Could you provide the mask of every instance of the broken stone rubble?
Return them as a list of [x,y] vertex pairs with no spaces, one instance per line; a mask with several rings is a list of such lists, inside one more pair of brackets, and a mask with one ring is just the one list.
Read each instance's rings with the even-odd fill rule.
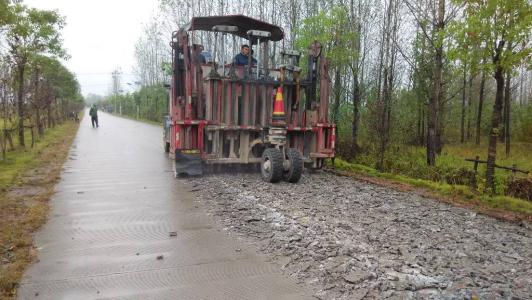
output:
[[298,184],[283,183],[273,184],[264,183],[258,174],[219,174],[184,180],[201,187],[197,192],[198,199],[229,234],[234,234],[266,254],[287,274],[312,291],[318,299],[467,299],[476,295],[482,299],[502,298],[526,299],[532,296],[532,231],[526,227],[504,222],[466,210],[407,193],[400,192],[323,172],[315,174],[305,174]]

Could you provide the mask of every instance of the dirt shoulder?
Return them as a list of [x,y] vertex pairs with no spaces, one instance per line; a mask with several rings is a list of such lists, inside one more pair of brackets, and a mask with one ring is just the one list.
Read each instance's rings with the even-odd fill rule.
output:
[[10,299],[14,297],[20,279],[24,271],[35,258],[35,251],[33,247],[33,233],[46,222],[49,206],[49,200],[54,192],[54,187],[60,178],[60,172],[78,128],[79,124],[70,121],[50,130],[52,134],[46,136],[42,142],[47,146],[30,151],[36,151],[30,167],[20,165],[21,171],[10,186],[0,192],[0,299]]

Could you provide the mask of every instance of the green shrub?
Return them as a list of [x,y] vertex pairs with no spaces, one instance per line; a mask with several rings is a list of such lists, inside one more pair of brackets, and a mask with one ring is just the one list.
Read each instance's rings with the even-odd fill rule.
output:
[[448,184],[455,185],[470,185],[472,179],[475,175],[473,170],[465,168],[466,167],[461,167],[457,169],[450,169],[445,175],[445,180]]
[[[441,154],[437,156],[436,164],[433,168],[426,165],[426,152],[425,147],[401,145],[393,145],[389,147],[384,159],[383,172],[408,178],[428,180],[453,185],[464,185],[469,186],[474,173],[472,162],[465,161],[465,158],[473,158],[478,155],[482,160],[487,151],[487,145],[483,144],[479,146],[472,144],[457,144],[453,145],[446,145]],[[339,139],[338,157],[343,158],[350,163],[371,168],[374,173],[378,160],[378,150],[372,145],[363,145],[357,149],[351,149],[349,139]],[[532,168],[532,163],[528,156],[532,145],[525,143],[513,143],[510,157],[506,158],[504,154],[504,145],[499,143],[497,164],[507,166],[515,164],[519,167],[527,170]],[[496,193],[502,195],[506,193],[508,179],[511,173],[497,168],[495,174]],[[485,164],[480,164],[476,176],[478,192],[483,192],[485,184]]]

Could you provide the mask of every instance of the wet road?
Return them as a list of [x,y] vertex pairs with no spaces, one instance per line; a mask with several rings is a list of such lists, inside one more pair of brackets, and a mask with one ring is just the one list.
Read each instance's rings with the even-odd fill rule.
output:
[[190,193],[191,189],[173,178],[172,162],[162,151],[161,131],[159,127],[115,117],[101,113],[99,117],[101,128],[92,129],[86,113],[73,145],[51,204],[51,210],[48,222],[36,235],[35,242],[38,249],[38,260],[25,274],[18,293],[19,299],[306,299],[304,292],[290,279],[281,275],[277,267],[269,263],[253,249],[228,236],[211,219]]

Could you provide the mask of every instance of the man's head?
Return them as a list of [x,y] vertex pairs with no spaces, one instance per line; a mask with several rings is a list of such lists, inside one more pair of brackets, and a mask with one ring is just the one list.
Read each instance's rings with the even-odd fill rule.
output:
[[250,49],[248,45],[245,44],[241,46],[241,53],[246,56],[250,55],[249,54],[249,51]]

